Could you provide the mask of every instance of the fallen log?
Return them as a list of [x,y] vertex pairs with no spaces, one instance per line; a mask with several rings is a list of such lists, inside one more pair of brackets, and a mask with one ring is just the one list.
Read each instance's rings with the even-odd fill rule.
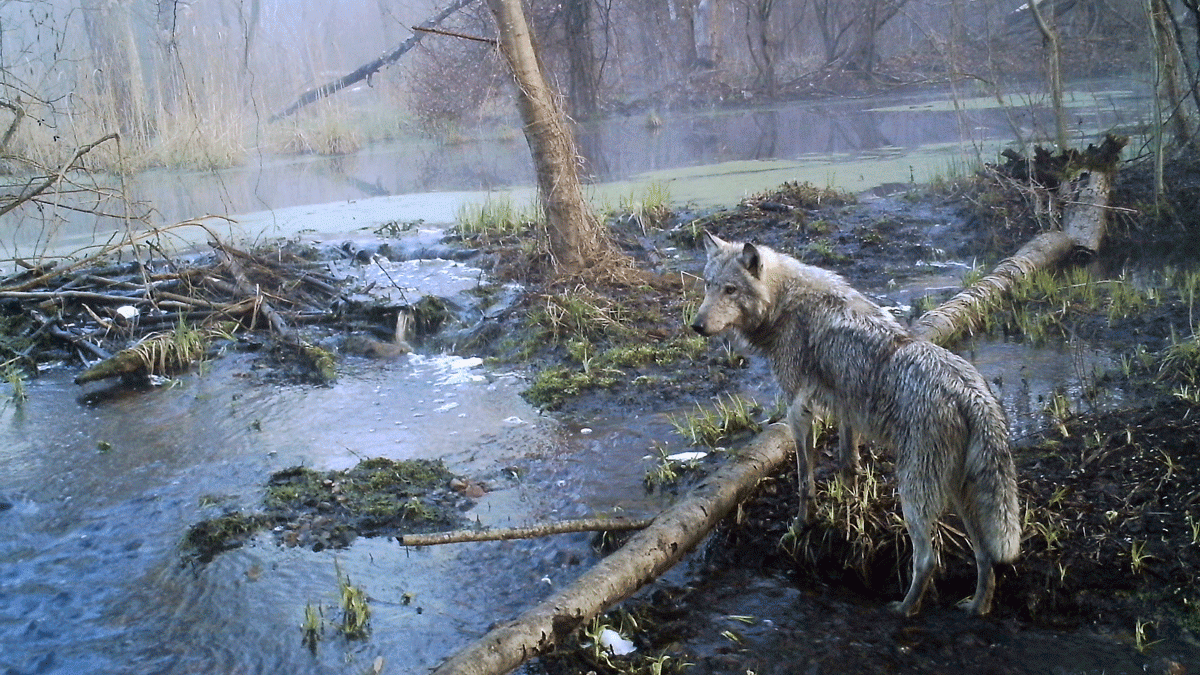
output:
[[516,668],[526,660],[545,652],[610,605],[625,598],[666,571],[702,541],[717,523],[756,487],[758,481],[778,471],[795,447],[787,425],[773,424],[760,434],[729,464],[720,469],[691,491],[687,497],[655,518],[652,526],[633,536],[625,546],[605,558],[571,585],[543,601],[514,620],[501,624],[436,668],[432,675],[477,675],[506,673]]
[[925,313],[912,326],[913,332],[920,337],[940,344],[950,343],[959,337],[973,333],[983,319],[1015,285],[1036,271],[1056,266],[1075,251],[1093,255],[1098,252],[1106,233],[1109,194],[1119,155],[1129,139],[1109,134],[1100,147],[1091,146],[1083,153],[1066,153],[1069,159],[1061,170],[1065,174],[1074,174],[1073,180],[1060,182],[1058,199],[1063,206],[1055,210],[1063,215],[1060,229],[1046,231],[1032,239],[1012,256],[1002,261],[986,276],[945,303]]
[[379,57],[363,65],[342,77],[309,90],[300,95],[294,102],[284,109],[271,115],[268,119],[269,124],[291,115],[301,108],[359,82],[368,79],[385,66],[393,63],[419,43],[429,29],[438,25],[453,13],[475,1],[473,0],[455,0],[439,13],[429,18],[415,29],[415,33],[394,49]]

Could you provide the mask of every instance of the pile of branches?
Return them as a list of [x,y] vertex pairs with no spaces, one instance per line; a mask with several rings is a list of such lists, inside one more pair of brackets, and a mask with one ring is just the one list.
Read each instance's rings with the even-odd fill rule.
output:
[[143,240],[105,248],[98,253],[73,262],[37,264],[17,260],[20,270],[0,280],[0,360],[6,366],[32,370],[39,361],[62,358],[92,365],[75,378],[78,384],[116,377],[127,379],[178,373],[203,356],[211,338],[233,339],[237,331],[265,331],[282,353],[296,355],[312,379],[329,382],[334,376],[332,354],[307,342],[292,326],[332,318],[338,300],[344,298],[335,278],[321,265],[284,246],[251,253],[222,243],[210,232],[209,250],[184,259],[153,255],[161,250]]

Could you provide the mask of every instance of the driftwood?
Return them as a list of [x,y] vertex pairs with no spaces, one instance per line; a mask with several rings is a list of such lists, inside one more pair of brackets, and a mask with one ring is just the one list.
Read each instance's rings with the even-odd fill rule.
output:
[[294,113],[303,107],[335,93],[360,81],[367,80],[385,66],[395,62],[419,43],[426,32],[434,32],[428,30],[438,25],[448,17],[475,0],[454,0],[443,10],[416,27],[414,34],[394,49],[338,79],[316,87],[305,92],[286,108],[272,115],[267,121],[275,122]]
[[534,526],[477,530],[461,530],[424,534],[405,534],[398,539],[403,546],[422,546],[469,542],[474,542],[534,538],[557,534],[583,532],[612,532],[645,529],[654,519],[604,518],[588,518],[546,523]]
[[[528,659],[544,653],[572,631],[667,570],[706,537],[713,526],[756,486],[759,480],[780,470],[795,446],[788,427],[776,423],[754,439],[740,457],[708,478],[682,501],[665,512],[648,527],[574,583],[512,621],[500,625],[444,662],[432,675],[496,675],[509,672]],[[1109,161],[1103,165],[1086,166],[1075,182],[1091,187],[1075,189],[1067,201],[1077,203],[1075,208],[1064,209],[1067,218],[1084,218],[1083,223],[1063,222],[1061,231],[1048,232],[1034,239],[978,283],[920,318],[913,330],[922,337],[941,344],[968,330],[1019,280],[1036,270],[1057,264],[1078,247],[1094,252],[1103,239],[1110,177],[1126,139],[1109,136],[1100,152]],[[1109,174],[1095,181],[1086,174]]]
[[709,531],[765,478],[785,462],[794,446],[790,431],[785,424],[772,425],[740,451],[736,459],[716,472],[679,502],[655,518],[652,526],[634,535],[626,545],[602,560],[570,586],[548,598],[513,621],[501,624],[439,666],[432,675],[477,675],[509,672],[528,659],[545,652],[610,605],[625,598],[669,569],[706,537]]

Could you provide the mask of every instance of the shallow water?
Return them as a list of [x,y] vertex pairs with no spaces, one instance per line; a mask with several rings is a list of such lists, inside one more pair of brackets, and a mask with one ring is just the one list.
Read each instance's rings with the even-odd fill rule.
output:
[[[487,525],[519,525],[555,518],[613,512],[639,516],[660,510],[662,502],[640,490],[643,439],[600,445],[577,428],[540,416],[520,399],[521,379],[481,369],[476,360],[418,355],[385,364],[350,359],[337,384],[325,388],[255,384],[249,357],[237,355],[214,362],[170,387],[85,400],[65,370],[51,371],[29,384],[29,400],[0,413],[0,459],[6,468],[0,494],[9,508],[0,514],[0,664],[6,673],[235,672],[344,672],[347,658],[365,667],[381,654],[392,672],[415,672],[435,664],[464,642],[575,576],[592,555],[582,534],[542,541],[473,544],[404,550],[394,540],[360,539],[346,550],[318,552],[279,546],[264,535],[252,545],[219,556],[208,566],[185,565],[177,547],[190,524],[234,507],[255,507],[268,474],[298,464],[321,469],[345,468],[366,457],[441,458],[453,472],[484,480],[493,490],[464,515]],[[314,658],[301,644],[300,626],[307,603],[323,606],[326,621],[337,620],[337,569],[369,591],[373,632],[369,641],[347,643],[330,632]],[[522,479],[511,479],[507,467],[518,467]]]
[[[1005,110],[993,98],[937,91],[894,96],[789,103],[766,107],[659,113],[661,126],[647,125],[648,114],[608,118],[578,126],[577,137],[595,203],[602,209],[639,199],[649,184],[663,184],[674,203],[709,207],[734,204],[747,195],[794,180],[859,192],[885,184],[921,183],[967,170],[981,162],[995,161],[1000,150],[1019,141],[1033,143],[1050,135],[1045,98],[1037,94],[1012,94]],[[206,215],[236,218],[237,223],[210,220],[217,232],[253,239],[302,233],[341,234],[373,228],[390,221],[442,224],[453,222],[461,206],[503,196],[518,206],[532,204],[534,176],[527,147],[514,119],[498,126],[480,126],[477,140],[446,142],[418,137],[345,156],[252,156],[245,166],[221,171],[151,171],[124,182],[135,202],[152,206],[150,224],[163,226]],[[48,209],[51,225],[13,213],[2,219],[8,227],[0,240],[3,256],[72,252],[126,228],[121,221],[88,217],[69,209]],[[1068,94],[1071,139],[1085,145],[1107,130],[1134,125],[1147,116],[1146,87],[1135,80],[1080,82]],[[126,207],[115,202],[104,205],[109,213],[123,213]],[[204,243],[203,232],[191,232],[191,241]],[[339,211],[305,206],[339,204]],[[133,215],[147,210],[130,206]]]

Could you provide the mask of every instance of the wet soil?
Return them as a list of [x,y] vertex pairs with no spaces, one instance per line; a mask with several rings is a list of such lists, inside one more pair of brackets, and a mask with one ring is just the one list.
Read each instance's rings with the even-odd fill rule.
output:
[[185,557],[200,563],[208,563],[219,553],[241,546],[259,531],[269,530],[279,544],[308,548],[315,551],[348,546],[359,536],[397,536],[453,529],[465,524],[461,511],[473,503],[465,494],[471,486],[469,482],[452,474],[440,461],[420,460],[395,461],[384,458],[369,458],[349,470],[320,472],[299,465],[273,473],[267,484],[261,508],[251,511],[231,510],[218,517],[198,522],[190,527],[182,546]]

